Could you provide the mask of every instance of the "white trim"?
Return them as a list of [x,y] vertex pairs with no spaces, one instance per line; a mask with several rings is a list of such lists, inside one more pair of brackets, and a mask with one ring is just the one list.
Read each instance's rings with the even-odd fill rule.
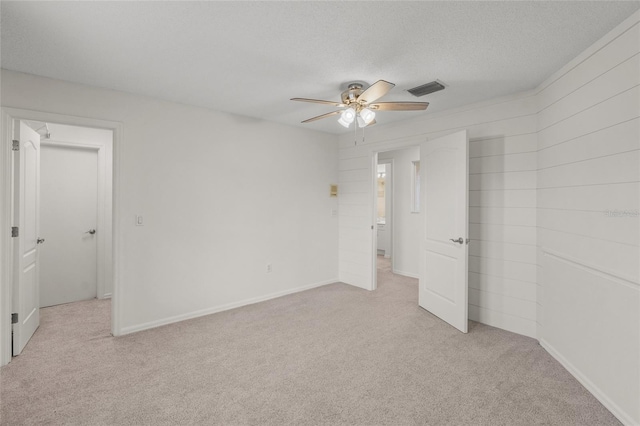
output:
[[111,328],[112,334],[116,336],[121,334],[120,325],[121,321],[120,316],[121,295],[120,286],[120,267],[122,263],[119,247],[121,239],[120,214],[118,213],[121,177],[120,170],[120,163],[123,133],[123,123],[85,117],[81,117],[7,107],[2,106],[0,112],[0,118],[3,130],[0,136],[0,197],[2,208],[0,208],[0,365],[6,365],[11,359],[11,329],[10,318],[12,294],[12,269],[11,264],[12,242],[8,235],[8,231],[11,225],[11,206],[12,178],[11,157],[12,119],[52,122],[74,126],[108,129],[113,131],[112,206],[112,245],[112,255],[111,269],[113,275]]
[[419,279],[419,275],[414,273],[403,271],[398,270],[396,269],[392,269],[392,273],[398,275],[400,275],[412,278]]
[[556,349],[543,339],[539,339],[540,345],[567,370],[571,374],[619,420],[625,425],[638,425],[639,423],[635,422],[633,418],[614,402],[596,385],[591,381],[577,368],[556,350]]
[[371,245],[370,249],[371,259],[371,282],[369,282],[367,290],[375,291],[377,287],[377,248],[378,244],[377,231],[377,175],[378,151],[373,151],[371,157],[370,172],[371,170],[370,179],[370,196],[371,228]]
[[105,145],[101,143],[93,143],[89,142],[83,143],[71,142],[49,139],[41,140],[41,146],[58,147],[73,148],[99,151]]
[[121,328],[121,335],[129,334],[191,319],[213,314],[269,300],[304,291],[330,284],[339,283],[339,279],[335,279],[327,280],[283,291],[272,293],[262,296],[247,299],[240,301],[187,313],[131,326]]
[[12,158],[11,144],[12,136],[12,119],[2,108],[1,115],[1,123],[2,133],[0,141],[0,170],[4,171],[0,173],[1,184],[0,189],[0,292],[0,365],[5,365],[11,360],[11,324],[9,320],[12,306],[11,291],[12,276],[11,271],[12,267],[12,243],[9,233],[11,225],[11,212]]

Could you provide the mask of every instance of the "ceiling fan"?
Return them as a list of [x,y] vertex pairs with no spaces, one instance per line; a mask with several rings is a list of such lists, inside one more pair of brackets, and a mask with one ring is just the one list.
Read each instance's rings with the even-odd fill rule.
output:
[[344,109],[334,111],[304,120],[302,123],[306,123],[341,114],[337,122],[347,128],[356,120],[360,128],[375,124],[375,111],[407,111],[424,110],[428,107],[429,103],[425,102],[375,102],[395,86],[395,84],[383,80],[379,80],[365,90],[363,83],[358,82],[350,83],[345,91],[341,92],[341,102],[337,102],[322,100],[303,98],[293,98],[290,100],[305,102],[325,104]]

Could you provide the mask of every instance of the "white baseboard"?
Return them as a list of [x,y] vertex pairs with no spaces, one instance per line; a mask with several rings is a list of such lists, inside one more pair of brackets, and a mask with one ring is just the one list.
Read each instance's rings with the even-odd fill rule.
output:
[[261,302],[318,287],[338,282],[338,279],[332,279],[303,286],[283,291],[243,300],[227,304],[183,314],[135,325],[122,328],[120,335],[124,335],[186,320],[200,317],[244,306]]
[[419,279],[419,275],[417,274],[412,273],[398,270],[396,269],[392,269],[393,274],[394,274],[400,275],[412,278]]
[[112,293],[106,293],[100,297],[97,298],[99,299],[108,299],[112,298]]
[[554,348],[543,339],[539,340],[541,346],[567,370],[593,395],[621,422],[627,426],[638,426],[640,424],[614,402],[596,385],[592,382],[578,369]]

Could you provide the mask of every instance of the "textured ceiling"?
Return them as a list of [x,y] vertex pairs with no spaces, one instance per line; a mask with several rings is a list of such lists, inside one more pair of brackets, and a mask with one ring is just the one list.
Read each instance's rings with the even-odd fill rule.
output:
[[[377,122],[387,123],[533,88],[638,9],[639,1],[605,2],[139,2],[1,2],[1,68],[155,97],[333,133],[347,131],[332,118],[304,125],[299,121],[333,110],[330,106],[291,102],[291,96],[336,100],[345,82],[360,80],[372,83],[381,78],[398,84],[383,100],[427,101],[432,104],[426,112],[379,112]],[[448,86],[444,91],[416,99],[405,90],[438,78]]]

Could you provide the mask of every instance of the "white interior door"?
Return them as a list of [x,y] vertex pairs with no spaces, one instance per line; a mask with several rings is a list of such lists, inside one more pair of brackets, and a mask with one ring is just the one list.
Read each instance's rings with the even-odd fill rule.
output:
[[97,294],[97,262],[96,249],[97,231],[98,151],[94,149],[42,143],[41,152],[40,170],[41,176],[41,234],[47,241],[40,247],[40,307],[50,306],[95,298]]
[[419,305],[466,334],[468,323],[468,183],[468,140],[466,130],[423,143],[420,150],[421,190],[421,238],[419,292]]
[[40,137],[38,133],[17,119],[14,123],[14,137],[20,148],[14,152],[14,199],[13,226],[18,227],[18,236],[14,238],[14,248],[13,287],[12,298],[13,312],[18,314],[18,320],[13,325],[13,355],[19,355],[39,325],[39,272],[38,255],[39,233],[39,181]]

